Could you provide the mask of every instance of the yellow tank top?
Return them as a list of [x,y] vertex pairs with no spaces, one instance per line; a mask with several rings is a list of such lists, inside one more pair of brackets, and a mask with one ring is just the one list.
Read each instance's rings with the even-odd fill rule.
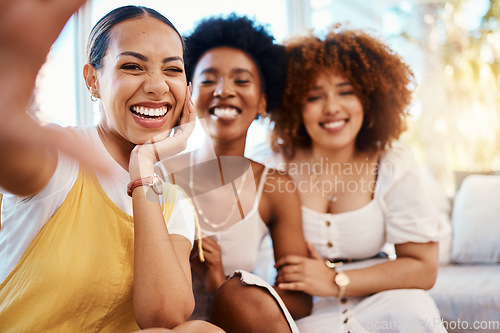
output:
[[[0,286],[0,332],[131,332],[139,329],[134,319],[132,298],[133,290],[134,235],[133,218],[117,207],[105,193],[94,174],[81,168],[76,182],[61,206],[40,231],[29,246],[15,267]],[[177,193],[174,187],[167,187],[163,210],[165,221],[169,220]]]

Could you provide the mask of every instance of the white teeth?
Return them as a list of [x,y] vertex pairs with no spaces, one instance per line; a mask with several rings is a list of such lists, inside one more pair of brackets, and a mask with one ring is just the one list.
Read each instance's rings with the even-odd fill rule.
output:
[[232,108],[215,108],[214,111],[214,115],[218,117],[225,118],[235,118],[238,114],[237,110],[236,110]]
[[135,112],[139,114],[150,116],[164,116],[167,112],[168,111],[167,107],[156,108],[148,108],[141,106],[133,106],[132,109]]
[[329,129],[333,129],[338,128],[345,124],[345,121],[343,120],[339,120],[337,121],[324,123],[323,126],[324,128]]

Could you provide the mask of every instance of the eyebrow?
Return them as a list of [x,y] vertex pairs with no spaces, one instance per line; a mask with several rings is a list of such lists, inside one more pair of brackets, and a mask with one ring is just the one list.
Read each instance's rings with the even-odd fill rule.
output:
[[[232,71],[232,72],[237,74],[242,73],[247,73],[251,75],[252,77],[254,76],[252,72],[249,70],[242,68],[237,68]],[[210,67],[201,71],[200,74],[209,73],[217,73],[218,71],[216,68]]]
[[[121,56],[131,56],[139,59],[143,61],[148,61],[149,59],[148,57],[142,54],[132,51],[123,51],[125,52],[121,52],[117,57],[118,58]],[[183,62],[183,61],[182,57],[176,56],[170,56],[172,57],[167,57],[162,60],[162,63],[165,63],[173,61],[179,61]]]
[[[351,86],[353,85],[349,82],[342,82],[340,83],[335,85],[336,87]],[[322,89],[322,86],[315,86],[310,90],[318,90]]]

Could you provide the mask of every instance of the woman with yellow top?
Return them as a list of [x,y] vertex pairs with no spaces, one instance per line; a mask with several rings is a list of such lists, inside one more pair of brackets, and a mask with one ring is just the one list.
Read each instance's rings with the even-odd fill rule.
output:
[[[223,331],[206,322],[185,323],[194,308],[189,260],[194,234],[194,210],[182,191],[172,186],[163,186],[153,174],[153,166],[158,159],[174,155],[182,151],[191,132],[194,113],[184,70],[183,40],[173,25],[163,16],[150,8],[131,6],[117,8],[103,17],[92,30],[88,46],[88,61],[83,70],[84,79],[93,99],[100,99],[102,118],[98,126],[71,129],[41,128],[24,114],[37,72],[51,44],[72,12],[78,8],[82,1],[2,1],[0,66],[4,72],[0,80],[2,125],[0,160],[0,185],[4,193],[0,237],[0,332],[48,331],[63,332],[125,332],[154,327],[168,328],[177,331]],[[86,164],[65,153],[75,143],[73,154]],[[37,140],[28,138],[29,128]],[[180,129],[169,135],[178,122]],[[84,154],[93,151],[93,157]]]

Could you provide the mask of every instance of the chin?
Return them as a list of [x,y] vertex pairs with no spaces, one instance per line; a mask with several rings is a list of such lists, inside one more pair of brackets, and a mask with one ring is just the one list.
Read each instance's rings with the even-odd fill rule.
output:
[[161,141],[170,136],[172,129],[168,129],[160,132],[147,133],[143,135],[139,135],[134,138],[133,138],[132,142],[137,145],[149,144],[150,143],[157,142]]

